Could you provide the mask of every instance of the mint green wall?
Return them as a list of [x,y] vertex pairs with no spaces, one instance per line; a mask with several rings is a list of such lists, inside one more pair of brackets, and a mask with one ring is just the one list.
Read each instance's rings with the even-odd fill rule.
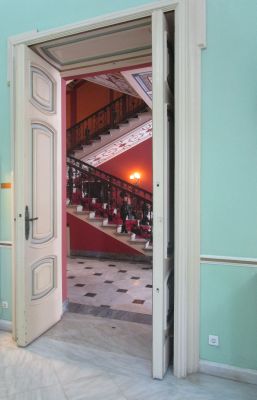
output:
[[[7,82],[7,37],[34,30],[40,31],[76,22],[94,17],[128,8],[139,6],[151,2],[148,0],[114,0],[110,1],[102,0],[96,0],[92,1],[86,0],[41,0],[1,0],[0,47],[0,58],[1,62],[0,75],[0,144],[0,182],[10,182],[12,179],[10,131],[9,96],[9,88]],[[11,240],[11,190],[0,190],[0,241]],[[11,289],[11,252],[0,247],[0,300],[10,299]],[[10,319],[11,315],[8,309],[8,312],[0,313],[0,318]]]
[[[257,347],[256,343],[257,333],[257,268],[242,266],[201,265],[201,267],[201,279],[202,283],[201,288],[201,338],[200,355],[201,359],[232,365],[243,368],[257,369]],[[208,335],[210,334],[219,336],[220,343],[219,347],[208,346]]]
[[[201,253],[210,255],[244,257],[257,257],[257,50],[257,0],[238,1],[232,0],[207,0],[207,48],[202,55],[202,135],[201,218]],[[202,264],[201,269],[201,358],[210,361],[225,363],[244,368],[257,369],[257,269],[242,266],[210,265]],[[219,335],[220,346],[216,348],[208,345],[208,334]]]
[[11,292],[10,288],[11,282],[11,249],[9,248],[0,248],[0,300],[4,300],[8,302],[9,307],[8,309],[4,309],[0,308],[0,320],[2,319],[11,320]]
[[[207,0],[207,49],[203,51],[202,68],[202,131],[201,222],[201,254],[223,255],[247,257],[257,257],[257,173],[257,51],[257,0],[238,1],[232,0]],[[256,342],[257,323],[256,319],[257,293],[256,268],[202,265],[201,270],[201,355],[203,359],[231,364],[236,366],[257,369]],[[7,71],[7,37],[36,29],[40,31],[115,11],[151,2],[146,0],[97,0],[93,1],[77,0],[36,1],[32,0],[1,0],[0,47],[1,68],[0,73],[0,182],[9,181],[11,176],[9,118],[9,90],[6,79]],[[0,248],[0,298],[10,300],[11,286],[11,257],[9,249]],[[0,240],[11,240],[10,221],[10,191],[0,189]],[[210,348],[207,343],[209,334],[219,334],[221,344],[219,348]],[[0,318],[10,319],[10,313],[0,314]]]
[[228,0],[207,0],[207,49],[203,51],[202,64],[202,170],[201,226],[202,254],[250,257],[257,257],[257,126],[257,0],[242,1]]

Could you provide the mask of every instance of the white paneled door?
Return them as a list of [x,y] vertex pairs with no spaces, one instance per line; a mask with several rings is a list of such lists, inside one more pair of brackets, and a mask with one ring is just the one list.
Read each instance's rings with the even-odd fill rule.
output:
[[47,330],[61,318],[62,310],[62,303],[61,270],[62,266],[61,253],[61,146],[61,80],[59,72],[53,68],[25,45],[17,45],[15,53],[15,82],[16,86],[15,99],[15,252],[16,289],[15,308],[15,336],[19,346],[25,346]]
[[153,226],[153,377],[159,379],[163,378],[172,359],[173,343],[174,286],[174,213],[174,109],[172,103],[172,95],[174,84],[174,67],[172,38],[174,37],[172,30],[172,20],[165,15],[162,10],[153,12],[152,22],[153,81],[153,193],[154,203]]

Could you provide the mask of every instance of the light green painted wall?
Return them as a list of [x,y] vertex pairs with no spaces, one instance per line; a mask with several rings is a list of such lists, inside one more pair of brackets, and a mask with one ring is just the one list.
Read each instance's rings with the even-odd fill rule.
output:
[[[202,131],[201,222],[202,254],[222,255],[248,257],[257,257],[257,133],[257,23],[257,0],[207,0],[207,49],[203,51],[202,70]],[[213,266],[203,265],[201,269],[201,357],[208,360],[221,362],[248,368],[257,368],[256,359],[256,334],[257,330],[256,315],[256,298],[257,286],[255,269],[244,267]],[[89,1],[81,0],[44,0],[1,0],[0,49],[1,68],[0,73],[0,182],[9,181],[11,177],[9,118],[9,90],[6,79],[7,73],[7,37],[36,29],[40,31],[115,11],[151,2],[147,0],[113,0],[109,2],[102,0]],[[0,298],[10,300],[11,286],[11,257],[10,250],[0,248]],[[0,190],[0,240],[11,240],[10,215],[10,191]],[[217,349],[210,348],[206,342],[209,334],[219,334],[221,346]],[[0,316],[0,318],[11,319],[10,311]],[[247,331],[242,332],[243,327],[247,327]]]
[[0,291],[0,301],[4,300],[8,302],[9,307],[8,309],[4,309],[0,308],[0,319],[11,320],[11,307],[12,303],[10,286],[11,282],[11,249],[9,248],[0,248],[0,284],[1,282]]
[[[252,257],[257,258],[257,50],[257,0],[238,1],[234,0],[207,0],[207,49],[203,51],[202,62],[202,127],[201,202],[201,253],[221,256]],[[244,368],[257,369],[257,268],[233,266],[215,266],[202,264],[201,269],[201,358],[211,361],[225,363]],[[220,339],[220,345],[217,349],[208,345],[208,334],[218,334]]]
[[201,185],[202,190],[201,207],[201,254],[249,257],[257,257],[257,102],[257,0],[242,1],[236,0],[207,0],[207,49],[203,51],[202,64],[202,170]]
[[[200,358],[207,360],[232,365],[243,368],[257,369],[257,268],[240,266],[203,265],[201,267],[201,324],[201,335]],[[208,334],[219,336],[220,343],[219,347],[208,346]]]

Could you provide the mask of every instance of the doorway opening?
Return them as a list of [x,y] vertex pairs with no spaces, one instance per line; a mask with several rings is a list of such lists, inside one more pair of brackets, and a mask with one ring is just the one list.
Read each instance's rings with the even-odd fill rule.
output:
[[[67,137],[67,200],[68,284],[69,311],[141,323],[151,324],[152,306],[152,114],[151,109],[123,76],[133,76],[136,67],[125,70],[107,71],[97,75],[87,76],[83,79],[75,79],[67,83],[66,95]],[[152,68],[136,66],[137,80],[143,75],[145,88],[151,91]],[[148,103],[152,105],[149,97]]]
[[[172,174],[168,174],[169,166],[173,164],[171,155],[175,153],[167,151],[174,143],[172,136],[174,129],[168,127],[174,127],[174,117],[172,109],[171,83],[169,67],[173,64],[168,62],[168,48],[170,51],[169,28],[169,17],[157,7],[156,11],[147,13],[153,17],[153,64],[154,68],[153,81],[153,96],[154,100],[153,109],[153,131],[158,133],[153,135],[154,144],[153,145],[154,166],[153,170],[154,180],[154,185],[153,189],[155,200],[153,215],[153,284],[154,288],[153,295],[153,316],[154,320],[153,327],[153,363],[154,377],[162,377],[169,363],[169,359],[168,355],[170,347],[170,340],[172,336],[172,308],[169,301],[172,297],[173,255],[172,253],[174,249],[172,238],[174,237],[171,222],[173,213],[170,205],[175,194],[166,189],[170,188],[169,182],[172,182]],[[20,334],[16,336],[20,345],[25,345],[39,334],[42,333],[42,328],[38,333],[35,325],[32,332],[28,332],[28,327],[36,321],[31,321],[29,312],[25,325],[21,318],[17,320],[17,330]],[[32,272],[40,282],[46,270],[50,273],[55,270],[56,264],[60,265],[60,261],[56,260],[55,257],[49,257],[46,262],[44,258],[44,265],[38,264],[34,264],[35,269]],[[17,229],[16,244],[18,244],[16,251],[16,261],[25,259],[19,256],[27,251],[26,246],[30,242],[24,242],[24,238],[20,235],[24,229],[24,224],[23,219],[18,219],[18,225],[22,229]],[[21,311],[25,308],[32,312],[31,303],[32,299],[27,297],[25,302],[23,298],[24,292],[22,285],[17,285],[17,293],[18,316],[24,315]],[[25,117],[19,101],[24,95],[24,89],[27,85],[17,85],[17,100],[15,104],[18,111],[15,113],[17,121],[21,120],[24,125]],[[26,46],[17,46],[17,60],[23,62],[15,64],[23,66],[28,62],[31,54],[26,59],[24,56],[27,51]],[[47,100],[45,95],[40,97],[40,92],[31,93],[38,97],[33,99],[43,108],[45,112],[54,111],[48,108]],[[49,81],[49,75],[44,73],[37,75],[37,80],[33,81],[34,84],[41,83],[36,89],[42,88],[42,82],[53,86],[54,81]],[[65,70],[61,72],[61,76],[65,78],[71,78],[75,76],[73,67],[73,73],[69,72],[69,62],[64,56],[61,63]],[[56,61],[56,56],[63,56],[62,51],[58,51],[51,55],[48,47],[45,54],[47,54],[46,63],[42,63],[44,69],[48,71],[47,57],[53,58],[52,66]],[[17,146],[17,164],[20,162],[24,164],[24,160],[22,159],[23,139],[22,135],[18,139],[21,146]],[[54,291],[48,289],[47,293],[43,292],[42,296],[35,299],[38,306],[43,306],[44,298]],[[179,84],[179,93],[183,92],[182,87],[186,82],[184,74],[177,68],[177,74],[182,76],[182,81],[175,79]],[[22,265],[16,275],[16,282],[24,282],[24,269]],[[21,184],[24,170],[18,168],[17,173],[19,185],[19,190],[24,189]],[[181,192],[179,189],[175,205],[181,209],[183,215],[186,208],[184,202],[180,207],[178,201],[181,196]],[[178,65],[180,65],[185,56],[183,48],[176,46],[177,51],[181,56],[178,60]],[[24,209],[22,196],[17,196],[18,211]],[[23,68],[17,69],[17,81],[24,80],[23,74]],[[89,63],[83,73],[89,73],[97,66]],[[33,127],[39,131],[35,132],[42,135],[42,125],[38,125]],[[183,358],[183,366],[186,361],[178,347],[177,353]],[[182,24],[186,20],[184,14],[179,14]],[[178,248],[181,244],[181,239],[177,231],[176,236],[178,240]],[[178,334],[181,325],[177,325],[176,338],[180,340]],[[179,105],[181,102],[180,114],[184,105],[179,96]],[[82,65],[77,65],[77,73],[81,72]],[[179,140],[178,145],[179,148],[183,147],[184,142]],[[124,66],[124,60],[119,61],[119,68]],[[179,176],[183,175],[182,170],[176,170]],[[179,124],[179,132],[186,133]],[[179,272],[178,282],[183,283]],[[176,252],[177,258],[181,258],[181,253]],[[33,44],[33,41],[24,41],[29,45]],[[32,220],[28,217],[26,217],[26,224]],[[22,134],[26,135],[27,130],[21,130]],[[54,130],[47,136],[53,137]],[[54,91],[48,91],[48,94],[54,94]],[[26,278],[30,272],[27,268]],[[60,271],[58,270],[58,280],[60,277]],[[177,294],[180,302],[182,297]],[[37,149],[40,155],[40,145]],[[22,218],[22,213],[20,213],[18,218]],[[183,263],[182,268],[184,272],[185,266]],[[171,5],[169,9],[175,9]],[[36,50],[41,56],[40,50]],[[54,273],[50,277],[55,278]],[[178,313],[177,318],[182,317]],[[180,152],[177,157],[181,158]],[[187,112],[185,117],[189,118]],[[36,43],[41,42],[36,39]],[[177,225],[177,230],[181,227]],[[182,155],[185,155],[182,149]],[[176,307],[178,312],[178,303]],[[38,225],[37,221],[34,226]],[[171,131],[171,135],[167,134]],[[42,170],[38,172],[46,172]],[[104,66],[106,69],[106,62]]]

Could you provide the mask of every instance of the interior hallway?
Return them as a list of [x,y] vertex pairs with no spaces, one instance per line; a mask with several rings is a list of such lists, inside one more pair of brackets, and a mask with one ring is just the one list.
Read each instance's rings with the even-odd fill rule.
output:
[[17,348],[11,338],[11,333],[0,332],[0,399],[11,400],[138,400],[256,400],[257,386],[235,382],[200,374],[194,374],[185,379],[179,380],[173,377],[170,370],[163,381],[152,380],[150,376],[151,372],[151,326],[147,325],[71,313],[66,313],[61,322],[26,348]]

